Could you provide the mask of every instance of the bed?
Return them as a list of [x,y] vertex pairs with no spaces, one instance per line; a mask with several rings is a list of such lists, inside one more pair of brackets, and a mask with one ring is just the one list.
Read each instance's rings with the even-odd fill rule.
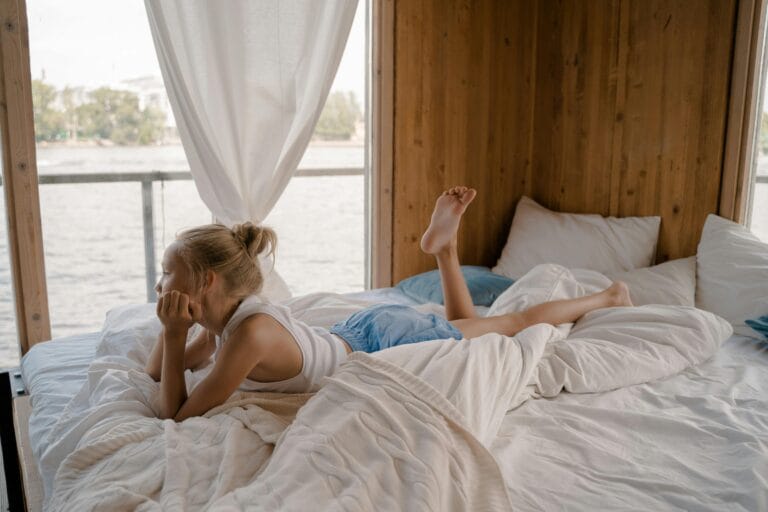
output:
[[[22,360],[21,377],[31,400],[27,449],[22,448],[28,509],[70,510],[127,509],[298,510],[302,509],[389,510],[768,510],[768,346],[735,321],[692,306],[696,277],[709,260],[701,251],[698,257],[621,274],[636,292],[637,308],[608,308],[587,314],[574,325],[535,325],[512,337],[493,334],[459,342],[440,340],[390,349],[373,355],[355,354],[314,396],[240,392],[206,415],[179,423],[157,420],[152,407],[157,385],[141,370],[159,326],[151,305],[128,306],[111,311],[101,332],[68,337],[35,346]],[[558,264],[538,264],[477,313],[498,314],[547,301],[580,296],[603,288],[611,279],[593,270],[570,270]],[[309,324],[327,326],[374,302],[402,303],[440,314],[442,305],[417,303],[399,287],[354,294],[314,294],[285,301],[295,316]],[[753,271],[728,306],[745,296],[748,305],[768,299]],[[713,281],[730,293],[741,285],[718,277]],[[205,375],[205,370],[186,374],[190,389]],[[733,240],[714,229],[718,243],[733,247]],[[30,489],[35,469],[39,469],[39,488]],[[726,266],[717,261],[712,275]]]
[[[728,339],[712,360],[668,379],[601,394],[562,394],[553,399],[530,401],[506,416],[492,450],[504,473],[508,491],[519,510],[546,510],[560,507],[575,510],[603,509],[686,510],[768,510],[768,445],[768,345],[740,335]],[[94,356],[99,333],[63,338],[38,346],[23,360],[24,381],[37,404],[29,427],[33,448],[36,452],[70,398],[76,394],[85,379],[87,367]]]

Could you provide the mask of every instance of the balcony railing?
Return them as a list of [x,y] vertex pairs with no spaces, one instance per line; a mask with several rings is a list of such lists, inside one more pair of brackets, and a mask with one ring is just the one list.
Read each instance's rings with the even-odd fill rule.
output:
[[[142,194],[142,202],[145,264],[146,272],[146,290],[148,303],[154,301],[156,297],[154,286],[156,282],[156,261],[154,231],[153,188],[153,182],[192,180],[190,171],[148,171],[144,172],[100,173],[58,174],[43,174],[38,176],[39,185],[60,184],[77,184],[131,182],[141,182]],[[310,168],[297,170],[293,177],[351,176],[358,176],[363,175],[363,168]],[[3,179],[0,175],[0,187]]]

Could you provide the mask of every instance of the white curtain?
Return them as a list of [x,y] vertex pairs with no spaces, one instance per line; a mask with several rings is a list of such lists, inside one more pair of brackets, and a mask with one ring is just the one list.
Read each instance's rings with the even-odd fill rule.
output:
[[217,219],[228,225],[244,221],[262,222],[270,212],[294,173],[306,148],[335,76],[357,7],[357,0],[144,0],[163,77],[195,184],[202,199]]
[[358,0],[145,0],[146,7],[162,73],[194,180],[203,200],[217,218],[228,224],[248,220],[262,222],[283,191],[303,155],[334,78],[353,20]]

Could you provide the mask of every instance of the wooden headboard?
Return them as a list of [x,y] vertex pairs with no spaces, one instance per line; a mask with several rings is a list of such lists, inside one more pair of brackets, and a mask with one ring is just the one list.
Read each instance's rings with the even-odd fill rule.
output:
[[694,255],[705,215],[718,211],[722,175],[737,0],[702,0],[695,2],[663,0],[550,1],[512,0],[395,0],[392,238],[392,281],[435,267],[434,260],[419,253],[418,240],[429,219],[435,197],[446,187],[462,183],[477,188],[480,194],[466,215],[460,236],[462,263],[493,266],[505,242],[517,199],[526,194],[552,210],[621,216],[656,215],[663,217],[657,261]]

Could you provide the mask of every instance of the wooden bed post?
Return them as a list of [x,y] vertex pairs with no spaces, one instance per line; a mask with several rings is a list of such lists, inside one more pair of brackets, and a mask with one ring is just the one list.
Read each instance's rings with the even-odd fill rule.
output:
[[51,335],[49,318],[38,188],[29,53],[29,42],[25,0],[0,0],[0,19],[2,23],[0,30],[0,129],[2,133],[3,175],[11,266],[13,279],[18,337],[23,355],[35,343],[50,339]]
[[392,286],[393,236],[393,160],[394,152],[393,141],[394,119],[394,39],[395,33],[394,0],[372,0],[371,38],[372,44],[371,56],[373,69],[372,84],[370,136],[372,151],[370,162],[371,176],[370,194],[372,219],[371,226],[370,260],[371,264],[371,285],[375,288]]
[[719,215],[741,223],[745,223],[750,193],[752,163],[757,135],[753,128],[759,123],[759,107],[764,85],[761,74],[761,69],[765,58],[763,45],[766,19],[765,12],[766,0],[740,0],[738,4],[734,48],[731,73],[731,82],[720,198]]

